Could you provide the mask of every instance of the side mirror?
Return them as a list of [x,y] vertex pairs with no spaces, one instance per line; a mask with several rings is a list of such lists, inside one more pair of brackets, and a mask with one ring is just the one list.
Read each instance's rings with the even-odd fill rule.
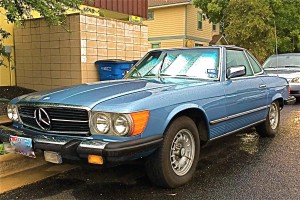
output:
[[232,78],[239,77],[246,75],[246,67],[243,65],[238,65],[240,66],[236,66],[228,67],[227,70],[227,77],[228,79]]

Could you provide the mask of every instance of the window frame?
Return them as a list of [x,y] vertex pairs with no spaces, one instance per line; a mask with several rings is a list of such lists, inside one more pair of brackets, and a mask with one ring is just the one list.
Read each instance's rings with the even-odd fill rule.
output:
[[[252,68],[252,70],[255,76],[256,75],[260,75],[264,73],[264,71],[261,65],[253,55],[248,51],[246,51],[246,55]],[[254,68],[250,60],[251,57],[260,69],[260,72],[256,72],[255,73]]]
[[212,24],[212,30],[213,32],[217,32],[217,24],[213,23]]
[[[251,75],[247,76],[247,72],[246,71],[246,75],[239,77],[229,78],[234,80],[237,79],[253,78],[255,75],[255,73],[254,72],[251,64],[248,57],[247,58],[246,50],[242,49],[234,49],[228,48],[230,49],[226,49],[225,56],[226,60],[225,61],[225,70],[227,73],[227,57],[228,52],[226,51],[238,51],[243,53],[245,57],[246,62],[247,62],[252,73]],[[229,80],[227,76],[227,74],[226,72],[225,75],[225,79],[228,80]],[[245,66],[246,68],[247,71],[247,66]]]
[[[202,31],[203,29],[203,12],[199,11],[197,13],[197,30]],[[199,22],[201,22],[201,28],[199,28]]]
[[[154,20],[154,10],[148,10],[147,13],[147,19],[148,21],[153,20]],[[149,13],[152,13],[151,17],[149,19]]]
[[[155,42],[151,43],[151,49],[157,49],[161,48],[161,42]],[[158,47],[153,47],[153,45],[158,45]]]

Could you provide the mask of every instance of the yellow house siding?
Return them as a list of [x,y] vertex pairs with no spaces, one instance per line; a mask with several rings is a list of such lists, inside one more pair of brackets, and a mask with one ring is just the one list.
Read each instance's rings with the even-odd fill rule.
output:
[[[208,19],[204,20],[203,18],[202,23],[202,30],[198,30],[198,20],[197,15],[198,17],[198,12],[202,12],[201,9],[195,8],[195,6],[193,5],[187,5],[187,36],[195,37],[204,39],[211,40],[213,35],[218,34],[219,34],[219,27],[217,24],[217,31],[213,32],[212,28],[212,24],[211,22],[210,24]],[[206,42],[202,42],[203,44],[208,43]]]
[[185,33],[185,6],[183,5],[184,6],[169,7],[165,8],[153,9],[154,15],[154,19],[145,21],[144,22],[145,25],[148,25],[149,29],[149,38],[167,36],[173,36],[184,35]]
[[[12,24],[8,24],[6,19],[4,15],[1,14],[0,17],[0,27],[9,32],[12,34],[11,36],[3,41],[3,45],[6,46],[11,46],[12,48],[12,54],[11,52],[12,57],[11,66],[15,66],[14,61],[14,48],[13,33],[13,29],[14,25]],[[10,70],[8,67],[0,66],[0,86],[4,86],[15,85],[15,71],[14,69]],[[8,65],[8,62],[6,58],[2,57],[0,57],[1,61],[3,59],[5,64]],[[5,13],[5,10],[2,8],[0,8],[0,13]]]

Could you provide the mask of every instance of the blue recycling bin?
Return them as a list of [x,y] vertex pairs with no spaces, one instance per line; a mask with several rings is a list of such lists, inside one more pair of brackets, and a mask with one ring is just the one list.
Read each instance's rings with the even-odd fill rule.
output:
[[101,81],[108,80],[113,80],[122,79],[124,75],[125,71],[129,71],[132,65],[136,63],[136,61],[132,61],[116,60],[99,60],[94,63],[98,66],[98,69]]

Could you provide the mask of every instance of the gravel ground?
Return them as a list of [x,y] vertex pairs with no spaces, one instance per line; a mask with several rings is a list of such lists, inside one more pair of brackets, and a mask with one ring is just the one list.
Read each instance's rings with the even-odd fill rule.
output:
[[0,86],[0,116],[6,114],[6,107],[8,102],[3,99],[7,99],[10,100],[12,99],[18,96],[19,96],[33,92],[36,92],[33,90],[16,86]]

